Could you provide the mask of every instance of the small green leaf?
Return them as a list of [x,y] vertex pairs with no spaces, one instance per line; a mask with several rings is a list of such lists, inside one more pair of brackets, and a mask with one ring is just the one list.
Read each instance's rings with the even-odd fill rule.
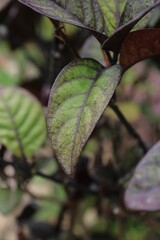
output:
[[0,89],[0,142],[3,144],[18,157],[26,156],[30,156],[34,154],[38,149],[44,141],[46,136],[46,128],[45,117],[42,109],[40,105],[36,99],[30,94],[26,91],[20,88],[4,87]]
[[151,211],[160,210],[160,196],[159,192],[160,188],[160,141],[156,144],[155,144],[143,158],[140,162],[136,168],[125,194],[125,201],[126,205],[129,209],[136,210],[142,210]]
[[8,214],[9,213],[18,205],[21,200],[22,196],[22,192],[19,190],[13,190],[6,188],[0,188],[0,212],[4,214]]
[[118,65],[108,68],[104,68],[101,64],[94,60],[90,59],[78,59],[67,66],[63,69],[57,78],[52,88],[49,101],[48,114],[48,121],[49,135],[57,158],[65,171],[69,175],[74,176],[77,160],[86,142],[100,117],[110,100],[121,77],[121,67]]
[[102,0],[89,0],[85,1],[81,0],[68,0],[70,1],[62,0],[19,0],[19,1],[32,8],[36,11],[49,17],[50,18],[55,19],[59,21],[64,22],[86,28],[99,33],[103,36],[103,41],[109,35],[113,33],[118,25],[122,11],[123,11],[126,1],[127,0],[118,0],[114,1]]
[[105,64],[104,58],[101,47],[100,43],[99,43],[95,37],[91,36],[88,38],[87,39],[83,45],[82,49],[81,49],[80,53],[83,58],[90,58],[95,59],[101,63],[101,64]]

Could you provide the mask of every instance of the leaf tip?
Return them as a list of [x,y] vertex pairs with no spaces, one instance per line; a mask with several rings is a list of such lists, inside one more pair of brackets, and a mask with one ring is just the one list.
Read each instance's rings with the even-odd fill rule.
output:
[[67,176],[71,178],[75,178],[76,172],[76,168],[75,165],[74,167],[72,163],[71,167],[69,164],[64,164],[62,165],[61,163],[61,168],[62,166],[63,170]]

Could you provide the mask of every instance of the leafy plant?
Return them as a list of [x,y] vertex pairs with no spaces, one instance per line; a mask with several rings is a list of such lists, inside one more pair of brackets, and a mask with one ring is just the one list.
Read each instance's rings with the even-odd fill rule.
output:
[[[75,173],[75,165],[82,149],[97,122],[111,98],[121,77],[120,66],[115,66],[120,48],[120,64],[123,68],[123,71],[137,62],[157,54],[159,45],[157,40],[150,50],[148,46],[153,41],[158,38],[159,30],[153,29],[140,30],[139,32],[135,32],[128,34],[131,29],[137,24],[139,20],[160,3],[159,1],[117,1],[113,2],[105,1],[72,2],[58,1],[43,1],[21,0],[21,2],[52,19],[72,24],[92,30],[95,36],[99,39],[112,67],[105,70],[94,61],[89,59],[77,60],[66,67],[57,78],[55,83],[51,91],[48,114],[48,119],[49,133],[56,156],[67,174],[73,176]],[[144,44],[142,49],[141,43],[137,38],[138,44],[130,42],[135,38],[136,33],[140,39],[142,34],[146,45],[146,51]],[[128,49],[132,47],[132,55],[128,57]],[[114,55],[112,59],[109,50],[112,50]],[[128,36],[121,48],[122,43],[127,34]],[[113,15],[116,16],[113,21]]]
[[[18,8],[15,22],[6,37],[11,49],[18,48],[22,66],[17,65],[20,79],[16,81],[6,70],[6,63],[2,61],[0,76],[0,162],[3,186],[0,192],[0,212],[7,213],[13,210],[19,203],[24,192],[34,199],[39,199],[43,206],[29,204],[29,215],[24,211],[16,218],[20,226],[24,224],[29,228],[29,236],[24,236],[17,240],[28,239],[77,239],[74,225],[78,224],[82,229],[82,234],[85,239],[106,239],[116,235],[118,225],[118,239],[128,239],[128,234],[125,228],[133,220],[134,214],[129,217],[128,209],[133,210],[151,211],[160,209],[159,190],[159,142],[149,150],[147,139],[144,141],[132,125],[128,122],[127,118],[134,122],[140,118],[141,112],[148,110],[148,105],[140,106],[134,102],[124,97],[126,89],[125,77],[127,72],[131,78],[128,84],[132,96],[137,91],[143,91],[139,81],[146,78],[147,69],[137,80],[130,68],[137,63],[148,58],[160,55],[160,30],[156,27],[149,28],[150,19],[157,14],[160,4],[160,0],[134,0],[84,0],[19,0],[22,4],[6,1],[2,6],[3,13],[7,20],[10,15],[5,15],[8,9],[14,10]],[[98,235],[92,229],[90,238],[88,231],[84,223],[87,215],[85,211],[89,208],[93,214],[99,214],[111,231],[104,236]],[[43,179],[62,184],[54,189],[48,185],[47,194],[36,194],[32,189],[35,175]],[[50,218],[53,211],[54,228],[48,223],[47,225],[37,222],[37,218]],[[63,228],[63,220],[69,216],[69,229]],[[55,35],[48,38],[47,29],[54,28]],[[125,206],[121,203],[121,195],[128,185],[124,198]],[[13,188],[9,178],[14,179],[16,185],[13,192],[8,190]],[[46,124],[54,156],[48,144]],[[70,28],[68,24],[76,25],[67,36],[67,29]],[[37,30],[37,24],[42,20],[42,31]],[[134,231],[135,236],[142,236],[146,239],[146,234],[140,234]],[[89,193],[94,197],[89,200],[89,205],[86,200]],[[42,15],[49,17],[50,22],[44,21]],[[120,122],[128,132],[122,132]],[[138,143],[134,147],[130,137]],[[55,206],[50,208],[51,201],[55,201]],[[97,224],[93,217],[92,228]],[[43,108],[47,108],[46,120]],[[147,229],[145,222],[140,228]],[[3,210],[4,200],[8,206]],[[121,93],[121,103],[117,102]],[[54,166],[53,161],[58,163],[58,167]],[[50,210],[45,212],[46,204]],[[24,5],[28,5],[32,10],[27,9]],[[19,27],[17,33],[14,25]],[[22,21],[23,28],[18,24]],[[6,85],[4,80],[5,75],[7,80]],[[42,233],[36,230],[42,228]],[[27,23],[27,18],[32,24]],[[20,34],[19,28],[24,33]],[[137,113],[132,115],[131,111]],[[33,10],[42,14],[37,14]],[[11,39],[16,34],[16,38]],[[7,47],[6,51],[11,51]],[[7,198],[12,200],[7,202]],[[58,211],[54,207],[58,206]],[[130,162],[126,162],[129,158]]]

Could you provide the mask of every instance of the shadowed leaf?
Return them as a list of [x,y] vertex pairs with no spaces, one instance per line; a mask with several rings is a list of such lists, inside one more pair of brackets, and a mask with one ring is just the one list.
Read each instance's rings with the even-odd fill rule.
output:
[[135,25],[149,12],[154,8],[160,4],[160,0],[135,0],[128,0],[120,20],[120,23],[118,28],[116,32],[108,39],[106,41],[103,45],[103,48],[106,50],[110,50],[118,53],[124,40],[126,36]]
[[129,34],[123,43],[122,47],[120,51],[120,62],[124,70],[128,69],[130,67],[136,63],[140,61],[155,55],[159,55],[160,53],[160,30],[158,29],[144,29],[138,31],[132,32]]
[[138,165],[130,182],[125,194],[125,203],[127,207],[128,208],[134,210],[143,210],[150,211],[159,210],[160,208],[160,142],[157,143],[157,144],[153,146],[150,150],[144,157]]
[[101,64],[105,65],[104,57],[102,51],[100,43],[99,43],[95,37],[91,36],[84,42],[83,46],[80,53],[83,58],[90,58],[95,59],[101,63]]
[[44,141],[46,136],[46,126],[44,114],[42,109],[40,105],[36,99],[30,94],[26,91],[19,88],[5,87],[7,88],[0,88],[0,142],[3,144],[18,157],[26,156],[30,156],[34,154],[38,149]]
[[73,62],[64,68],[57,78],[55,83],[52,88],[50,96],[48,111],[48,123],[49,133],[56,156],[66,173],[74,177],[76,164],[81,151],[96,124],[111,98],[120,79],[121,75],[121,68],[118,64],[110,68],[106,69],[99,63],[91,59],[80,59]]
[[72,24],[92,30],[98,33],[97,38],[102,37],[102,41],[107,38],[105,36],[111,35],[115,30],[118,25],[120,18],[120,16],[125,6],[126,0],[117,0],[113,1],[103,0],[86,0],[88,1],[80,0],[68,0],[70,1],[64,0],[18,0],[21,2],[32,8],[36,11],[49,17],[62,22],[66,22]]

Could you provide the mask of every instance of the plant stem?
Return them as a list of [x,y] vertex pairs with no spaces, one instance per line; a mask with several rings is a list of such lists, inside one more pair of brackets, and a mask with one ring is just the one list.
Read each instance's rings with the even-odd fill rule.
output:
[[102,52],[106,65],[106,67],[110,67],[111,65],[111,57],[109,52],[106,53],[102,48]]
[[78,53],[70,43],[68,40],[68,39],[65,33],[62,29],[64,29],[64,27],[60,25],[61,24],[57,21],[52,19],[50,19],[56,30],[55,31],[55,36],[57,37],[62,41],[66,43],[68,47],[71,51],[75,57],[76,58],[80,58],[79,54]]
[[69,204],[64,204],[62,207],[58,218],[57,221],[55,228],[56,236],[58,236],[60,232],[62,227],[62,223],[65,215],[68,210],[69,206]]
[[49,180],[57,183],[63,183],[63,179],[62,179],[55,174],[49,175],[47,175],[39,171],[38,171],[34,173],[36,174],[34,175],[36,175]]
[[0,148],[0,157],[3,158],[4,156],[5,150],[6,152],[6,147],[3,145],[1,145]]
[[137,140],[139,145],[143,151],[144,155],[148,150],[148,149],[146,145],[143,141],[139,134],[138,134],[132,126],[127,120],[122,113],[118,107],[118,106],[113,103],[110,103],[110,106],[111,108],[115,113],[121,122],[126,128],[131,136]]
[[23,190],[30,196],[35,199],[42,200],[48,200],[52,201],[57,204],[62,205],[62,206],[65,205],[65,202],[64,202],[56,197],[54,196],[49,196],[41,195],[37,195],[33,193],[27,188],[22,187],[22,191]]
[[70,209],[70,225],[68,231],[67,237],[66,240],[72,240],[74,239],[74,235],[73,232],[75,224],[77,213],[78,207],[78,203],[75,201],[76,202],[72,202]]

